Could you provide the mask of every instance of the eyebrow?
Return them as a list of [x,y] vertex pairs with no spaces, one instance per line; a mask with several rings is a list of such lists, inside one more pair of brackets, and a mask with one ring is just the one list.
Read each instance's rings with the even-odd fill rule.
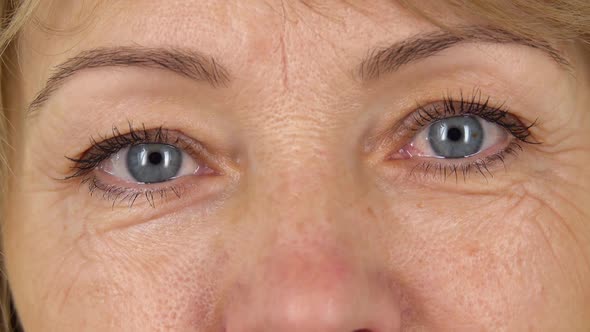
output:
[[104,67],[137,67],[168,70],[193,80],[207,82],[214,87],[227,86],[230,80],[229,72],[213,58],[194,51],[178,49],[137,47],[124,47],[100,48],[84,51],[55,67],[54,71],[43,88],[29,106],[28,110],[29,114],[40,108],[58,88],[62,86],[68,78],[83,70]]
[[370,51],[368,55],[358,67],[356,72],[361,80],[368,81],[376,79],[385,74],[393,72],[405,65],[419,60],[434,56],[443,51],[457,45],[465,43],[519,44],[542,51],[551,58],[564,67],[569,68],[571,64],[561,53],[548,42],[544,40],[525,37],[500,29],[482,26],[455,27],[450,31],[441,31],[419,34],[384,48],[376,48]]
[[[104,67],[138,67],[168,70],[197,81],[204,81],[215,87],[227,86],[231,79],[229,71],[213,58],[192,50],[127,46],[119,46],[94,49],[82,52],[55,67],[54,71],[43,88],[28,107],[29,115],[42,107],[52,94],[63,85],[68,78],[83,70]],[[545,40],[528,38],[500,29],[482,26],[455,27],[450,31],[438,31],[419,34],[386,47],[373,49],[357,68],[356,73],[361,80],[367,81],[376,79],[385,74],[393,72],[405,65],[423,59],[434,56],[445,50],[462,43],[480,43],[519,44],[543,51],[547,55],[561,65],[569,69],[570,63],[558,50]]]

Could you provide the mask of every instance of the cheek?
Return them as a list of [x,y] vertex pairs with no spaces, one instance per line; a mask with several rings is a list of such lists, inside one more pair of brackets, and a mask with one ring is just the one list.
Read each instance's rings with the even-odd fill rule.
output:
[[579,287],[582,276],[588,278],[590,274],[586,268],[583,273],[579,267],[586,266],[574,239],[561,228],[570,221],[542,205],[539,200],[526,193],[516,194],[445,199],[439,196],[428,199],[422,194],[415,198],[409,197],[390,214],[381,216],[381,220],[396,220],[393,224],[399,226],[396,230],[386,230],[390,273],[399,277],[407,304],[406,324],[421,319],[438,328],[452,329],[462,325],[471,329],[496,328],[527,329],[537,325],[530,317],[537,319],[540,326],[560,323],[547,321],[553,317],[583,317],[576,309],[561,313],[575,302],[575,308],[588,308],[583,295],[589,291]]
[[[110,312],[123,316],[114,319],[120,322],[127,320],[129,327],[139,328],[184,329],[199,325],[208,326],[208,319],[212,319],[219,299],[218,289],[222,267],[225,261],[223,250],[215,249],[213,234],[205,234],[200,230],[182,232],[183,236],[174,235],[163,229],[132,231],[127,230],[120,233],[112,232],[101,239],[96,251],[101,253],[100,262],[105,273],[96,281],[105,284],[115,283],[121,291],[117,299],[111,300],[108,306],[119,308]],[[196,237],[185,234],[200,234]]]
[[[106,309],[114,316],[112,321],[125,322],[124,330],[170,329],[184,330],[200,326],[211,326],[215,320],[216,312],[220,299],[220,284],[223,280],[223,272],[227,261],[227,257],[213,230],[194,226],[199,221],[189,221],[191,217],[187,216],[183,219],[189,226],[170,225],[170,219],[161,223],[157,220],[144,227],[109,232],[92,240],[97,263],[89,275],[99,272],[91,283],[81,284],[80,287],[91,287],[98,285],[115,290],[116,293],[103,300]],[[75,306],[78,301],[74,299],[71,303]],[[87,316],[94,316],[90,311]]]
[[28,230],[13,228],[9,229],[11,237],[21,239],[7,243],[14,249],[9,250],[12,286],[22,319],[31,331],[42,331],[49,324],[59,330],[82,330],[85,325],[97,330],[187,330],[196,326],[209,326],[215,322],[218,304],[221,299],[219,285],[223,278],[227,257],[218,237],[219,232],[191,216],[178,216],[184,223],[176,223],[174,218],[168,217],[131,227],[115,229],[102,233],[83,227],[84,220],[69,218],[63,213],[52,213],[55,209],[48,208],[45,214],[20,214],[20,218],[11,220],[27,220],[27,224],[45,224],[51,219],[52,226]]

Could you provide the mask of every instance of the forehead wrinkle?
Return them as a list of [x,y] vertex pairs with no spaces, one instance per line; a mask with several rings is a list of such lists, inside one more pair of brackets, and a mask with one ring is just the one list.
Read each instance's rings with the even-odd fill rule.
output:
[[288,22],[294,22],[298,23],[303,17],[306,10],[308,15],[309,14],[322,17],[336,23],[343,23],[342,18],[338,17],[334,9],[345,7],[352,9],[368,17],[372,16],[375,14],[366,8],[361,7],[364,2],[352,0],[330,0],[330,4],[326,1],[310,0],[264,0],[266,5]]

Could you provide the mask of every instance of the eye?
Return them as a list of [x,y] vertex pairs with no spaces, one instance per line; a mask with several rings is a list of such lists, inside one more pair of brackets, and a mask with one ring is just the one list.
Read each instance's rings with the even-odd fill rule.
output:
[[508,157],[512,157],[510,163],[522,152],[528,152],[523,148],[523,144],[542,144],[532,136],[531,129],[537,124],[537,120],[527,125],[517,116],[512,113],[505,103],[497,103],[483,97],[481,91],[475,89],[472,97],[468,98],[461,92],[456,100],[450,95],[424,106],[419,103],[416,110],[407,116],[400,127],[403,134],[411,133],[409,141],[403,143],[402,147],[397,146],[393,153],[387,155],[386,161],[408,160],[408,162],[393,163],[397,165],[410,165],[409,175],[418,181],[445,180],[449,177],[454,177],[456,184],[460,175],[465,181],[472,173],[482,175],[486,181],[493,176],[493,171],[500,169],[507,171]]
[[103,171],[121,179],[131,182],[146,184],[160,183],[172,180],[179,177],[202,173],[205,167],[201,167],[198,163],[185,152],[172,145],[164,144],[149,143],[147,144],[138,144],[122,149],[104,161],[98,168]]
[[477,155],[493,147],[500,145],[499,149],[505,147],[509,142],[510,134],[502,126],[487,121],[475,115],[464,115],[462,116],[455,116],[438,120],[432,123],[422,130],[413,138],[411,142],[401,149],[399,153],[406,158],[417,157],[428,157],[433,158],[456,159],[466,158]]
[[71,173],[63,179],[67,181],[77,179],[87,184],[91,196],[100,191],[100,198],[112,201],[113,206],[124,203],[130,208],[135,204],[138,198],[143,197],[151,207],[156,207],[155,200],[160,199],[164,202],[169,202],[168,197],[180,197],[185,193],[204,198],[220,189],[223,182],[222,158],[212,154],[205,144],[178,131],[163,128],[147,129],[143,124],[139,130],[129,123],[129,131],[125,134],[121,133],[117,127],[113,125],[110,137],[104,136],[97,140],[91,137],[91,146],[79,158],[65,157],[71,164]]

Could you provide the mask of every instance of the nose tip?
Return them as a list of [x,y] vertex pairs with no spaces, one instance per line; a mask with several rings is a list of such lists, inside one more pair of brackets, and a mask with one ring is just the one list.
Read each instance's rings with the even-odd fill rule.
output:
[[295,255],[282,253],[257,266],[253,273],[245,275],[233,290],[225,310],[225,332],[276,331],[377,332],[387,332],[398,331],[400,326],[400,316],[399,297],[389,283],[361,266],[336,255],[324,255],[320,258],[312,255]]

